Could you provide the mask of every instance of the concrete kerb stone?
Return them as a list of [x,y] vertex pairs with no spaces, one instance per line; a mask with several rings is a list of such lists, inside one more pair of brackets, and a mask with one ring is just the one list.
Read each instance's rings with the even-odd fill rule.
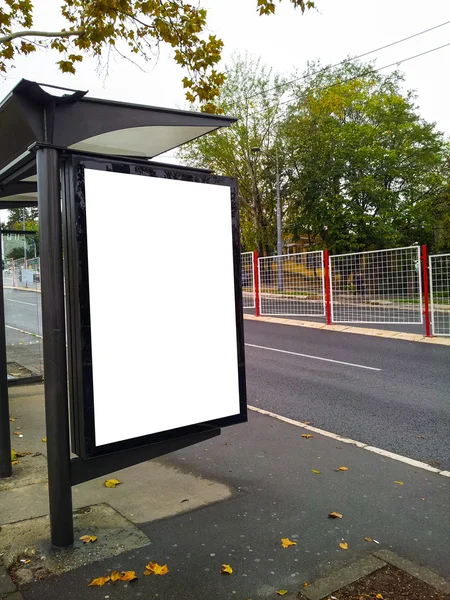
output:
[[360,327],[356,327],[345,325],[329,325],[312,321],[305,321],[264,316],[258,317],[244,313],[244,319],[249,320],[270,323],[293,326],[317,329],[328,331],[341,332],[390,339],[448,346],[450,347],[450,338],[438,337],[432,337],[428,338],[420,334],[391,331]]
[[301,594],[309,600],[321,600],[328,597],[338,590],[378,570],[386,566],[386,562],[374,556],[368,556],[337,571],[324,578],[317,580],[301,591]]
[[17,588],[15,584],[12,580],[4,565],[0,565],[0,598],[2,599],[7,597],[11,598],[11,594],[17,590]]
[[445,593],[450,593],[450,584],[438,575],[427,568],[415,564],[408,560],[403,558],[388,550],[382,549],[375,553],[345,567],[344,567],[324,578],[317,580],[301,591],[301,595],[309,600],[324,600],[330,597],[330,595],[384,567],[391,565],[405,572],[429,585],[439,591]]
[[393,566],[402,570],[440,591],[444,593],[450,593],[450,583],[445,580],[429,569],[415,564],[408,560],[401,557],[390,551],[385,549],[382,549],[374,553],[374,556]]

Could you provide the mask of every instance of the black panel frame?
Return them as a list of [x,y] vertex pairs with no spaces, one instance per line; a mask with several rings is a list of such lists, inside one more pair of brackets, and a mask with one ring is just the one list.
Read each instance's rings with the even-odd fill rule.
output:
[[[241,279],[241,256],[237,183],[235,179],[168,165],[157,165],[124,159],[97,158],[81,153],[66,153],[63,159],[62,191],[65,244],[66,285],[69,385],[71,417],[72,451],[81,458],[85,459],[171,440],[186,436],[208,432],[212,434],[219,428],[247,421],[244,332]],[[240,402],[240,412],[235,415],[101,446],[97,446],[95,438],[93,385],[90,321],[88,257],[85,208],[86,204],[84,178],[85,169],[91,169],[149,177],[154,177],[218,185],[229,187],[231,194],[232,240],[233,248],[237,355]]]

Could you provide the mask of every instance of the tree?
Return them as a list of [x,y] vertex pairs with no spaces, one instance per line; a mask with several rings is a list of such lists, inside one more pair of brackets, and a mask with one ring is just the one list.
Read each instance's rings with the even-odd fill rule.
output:
[[[82,62],[86,53],[100,58],[113,49],[123,56],[127,51],[148,61],[163,42],[174,48],[174,61],[188,71],[188,76],[184,77],[183,84],[187,88],[186,97],[191,102],[199,100],[205,111],[214,111],[214,101],[225,78],[216,68],[220,60],[223,42],[214,35],[205,36],[207,11],[203,8],[198,8],[183,0],[60,0],[60,8],[63,21],[60,31],[38,31],[33,29],[34,9],[32,0],[0,0],[0,71],[6,72],[17,54],[28,55],[42,46],[48,47],[63,56],[57,63],[60,70],[65,73],[75,73],[77,63]],[[260,15],[275,13],[275,2],[268,0],[257,0],[257,9]],[[314,2],[307,0],[288,0],[303,12],[314,7]]]
[[[276,248],[276,221],[275,158],[278,143],[277,129],[281,116],[280,100],[283,94],[284,80],[258,61],[245,57],[236,56],[230,66],[225,70],[226,78],[218,100],[218,106],[224,110],[228,110],[240,120],[233,126],[199,139],[188,145],[180,151],[180,156],[190,165],[214,170],[217,174],[234,177],[238,180],[242,247],[247,250],[258,249],[260,253],[270,253]],[[257,156],[250,150],[254,147],[262,148],[266,153],[262,156]],[[280,155],[281,165],[284,158]]]
[[306,232],[319,247],[324,245],[335,253],[431,242],[435,223],[433,207],[445,184],[444,163],[444,140],[433,124],[425,122],[418,113],[413,92],[402,93],[403,77],[397,72],[386,76],[376,71],[371,64],[349,62],[336,68],[321,69],[312,63],[296,88],[283,128],[283,137],[289,159],[288,171],[291,202],[285,221],[286,228],[296,237]]

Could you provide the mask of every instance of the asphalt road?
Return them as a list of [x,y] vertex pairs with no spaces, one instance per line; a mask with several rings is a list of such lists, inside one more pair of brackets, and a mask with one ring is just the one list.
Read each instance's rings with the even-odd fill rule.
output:
[[[301,421],[309,421],[316,427],[428,463],[439,468],[450,470],[450,347],[438,346],[280,325],[261,322],[245,321],[248,399],[249,404]],[[265,348],[303,354],[339,362],[331,362],[269,350]]]

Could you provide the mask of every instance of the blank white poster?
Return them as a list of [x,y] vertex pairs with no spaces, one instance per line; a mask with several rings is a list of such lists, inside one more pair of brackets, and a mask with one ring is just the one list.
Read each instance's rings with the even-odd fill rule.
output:
[[87,234],[96,446],[103,445],[219,418],[240,414],[239,400],[230,191],[229,187],[85,169]]

